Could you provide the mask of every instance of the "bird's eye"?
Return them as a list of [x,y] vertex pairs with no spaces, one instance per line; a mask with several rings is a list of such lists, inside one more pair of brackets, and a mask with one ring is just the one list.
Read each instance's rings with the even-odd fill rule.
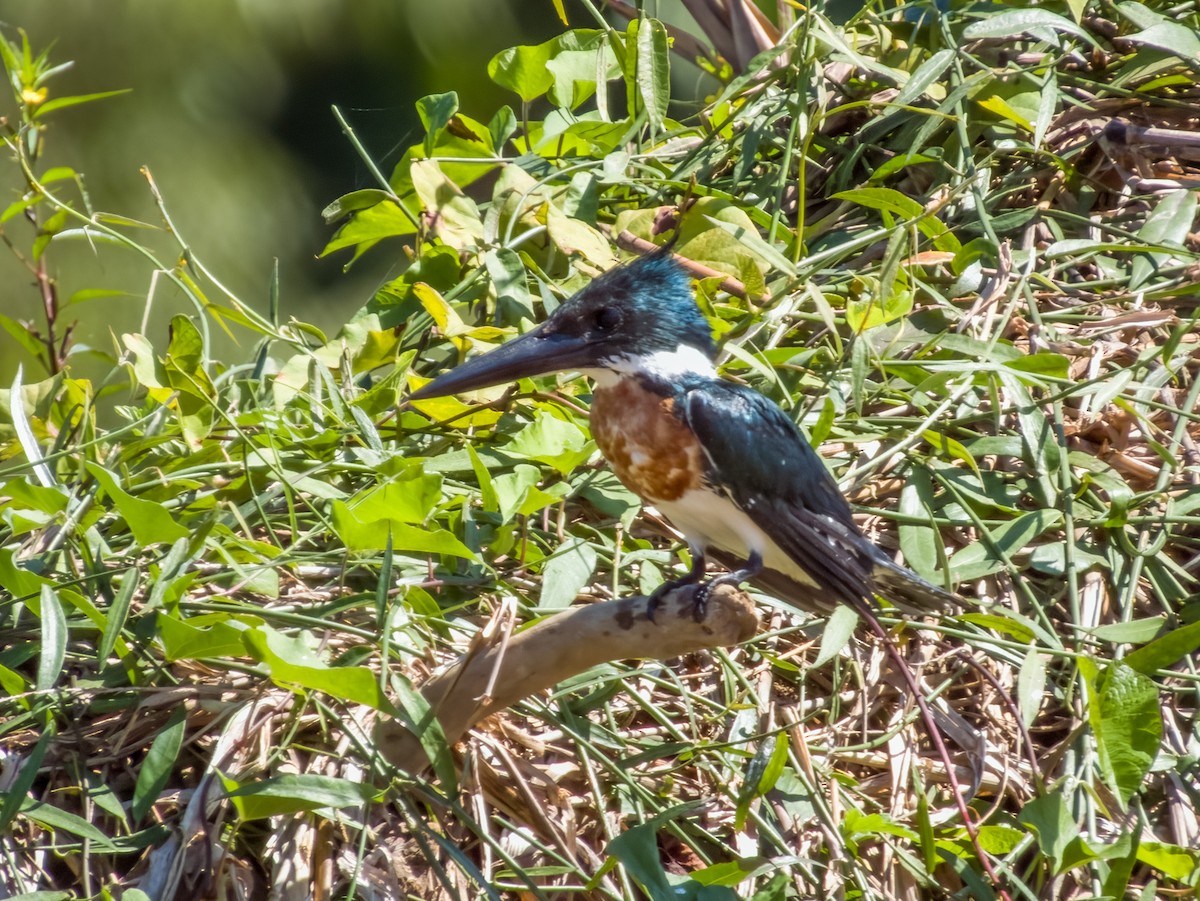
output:
[[622,317],[620,311],[613,307],[603,307],[595,313],[595,324],[597,328],[606,331],[613,329],[620,323]]

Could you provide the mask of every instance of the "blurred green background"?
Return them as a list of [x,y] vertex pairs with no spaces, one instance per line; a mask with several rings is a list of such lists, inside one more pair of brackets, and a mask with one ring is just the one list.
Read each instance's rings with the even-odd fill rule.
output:
[[[456,89],[465,113],[486,120],[498,106],[516,101],[487,79],[486,61],[505,46],[542,41],[562,30],[550,0],[439,0],[434,4],[399,0],[189,0],[107,0],[103,3],[4,2],[0,3],[0,26],[11,41],[24,29],[35,52],[52,44],[51,63],[75,62],[73,68],[49,81],[50,97],[131,88],[131,93],[49,114],[42,169],[61,164],[83,172],[93,208],[158,224],[162,221],[139,166],[151,171],[174,221],[196,256],[241,300],[264,312],[274,257],[281,272],[281,313],[333,331],[395,271],[399,248],[379,248],[345,273],[348,253],[316,259],[334,229],[321,221],[320,209],[343,193],[375,184],[329,109],[339,106],[385,174],[421,133],[413,102],[425,94]],[[151,284],[149,266],[127,250],[77,241],[52,243],[47,258],[64,300],[80,289],[117,289],[128,294],[72,304],[63,319],[79,321],[78,342],[111,354],[121,332],[141,331]],[[0,313],[42,324],[40,296],[28,269],[6,248],[0,248]],[[158,279],[145,332],[157,348],[164,348],[169,315],[193,310],[164,279]],[[30,361],[11,338],[0,332],[0,386],[10,386],[18,360],[25,359],[25,383],[45,377],[44,365]],[[19,197],[25,187],[11,153],[0,171],[3,207]],[[19,215],[3,225],[6,239],[27,255],[33,230]],[[169,237],[148,230],[134,235],[170,262],[178,253]],[[74,358],[73,371],[94,378],[109,370],[111,362]],[[214,329],[223,345],[212,348],[216,357],[237,362],[247,355]],[[8,89],[0,97],[0,115],[12,116],[16,107]],[[572,26],[592,22],[568,4]]]

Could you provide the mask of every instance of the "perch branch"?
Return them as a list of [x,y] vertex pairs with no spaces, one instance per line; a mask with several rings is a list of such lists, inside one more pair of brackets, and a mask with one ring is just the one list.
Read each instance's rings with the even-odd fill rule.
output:
[[[443,672],[429,679],[420,690],[436,715],[450,744],[458,741],[476,722],[605,661],[635,658],[671,658],[704,649],[737,645],[756,634],[759,619],[753,603],[745,593],[728,586],[719,586],[710,598],[705,619],[697,623],[691,614],[695,586],[685,586],[666,595],[652,623],[646,616],[647,597],[641,596],[571,608],[510,637],[506,643],[495,642],[465,655]],[[417,773],[430,763],[417,737],[399,721],[382,717],[375,728],[376,743],[385,759],[406,772]],[[494,695],[486,695],[488,684],[494,685]]]

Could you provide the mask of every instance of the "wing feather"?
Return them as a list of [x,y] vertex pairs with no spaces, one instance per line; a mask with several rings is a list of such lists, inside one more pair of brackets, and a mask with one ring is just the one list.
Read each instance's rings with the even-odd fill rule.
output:
[[[853,605],[864,599],[870,601],[878,589],[903,610],[916,615],[960,606],[963,600],[896,563],[859,532],[848,505],[826,467],[789,417],[769,399],[747,387],[718,380],[707,380],[702,384],[681,386],[683,401],[677,408],[701,443],[706,457],[709,478],[819,586],[805,585],[784,573],[767,570],[756,580],[764,589],[807,609],[828,610],[836,600]],[[731,554],[717,553],[717,557],[727,563]]]
[[872,576],[877,550],[857,531],[849,506],[822,461],[788,416],[764,395],[731,382],[713,381],[684,392],[682,415],[701,443],[710,471],[707,476],[793,560],[834,599],[850,603],[873,597]]

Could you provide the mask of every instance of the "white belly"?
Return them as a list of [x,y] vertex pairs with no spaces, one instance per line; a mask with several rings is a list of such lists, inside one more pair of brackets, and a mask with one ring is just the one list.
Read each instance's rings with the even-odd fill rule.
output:
[[782,572],[799,582],[809,585],[817,584],[808,574],[780,549],[768,535],[731,501],[711,491],[701,489],[687,492],[676,500],[656,502],[655,506],[683,533],[693,553],[708,547],[716,547],[734,554],[745,560],[756,550],[762,557],[766,567]]

